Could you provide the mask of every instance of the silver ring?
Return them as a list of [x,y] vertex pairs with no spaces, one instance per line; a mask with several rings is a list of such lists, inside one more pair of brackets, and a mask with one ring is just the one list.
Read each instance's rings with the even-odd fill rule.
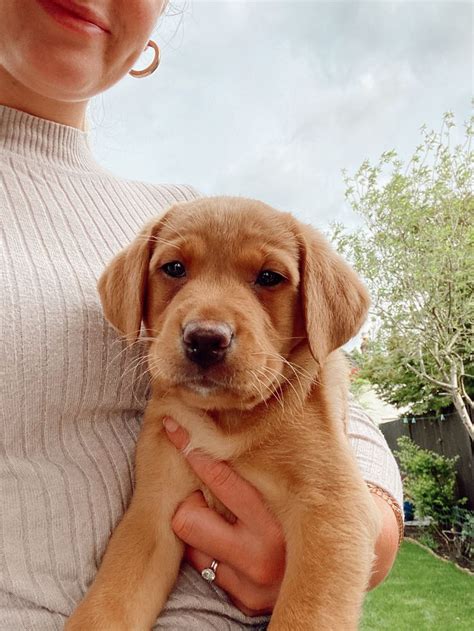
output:
[[209,583],[212,583],[216,578],[216,574],[219,563],[218,561],[214,560],[213,559],[210,565],[210,566],[202,570],[201,575],[203,579]]

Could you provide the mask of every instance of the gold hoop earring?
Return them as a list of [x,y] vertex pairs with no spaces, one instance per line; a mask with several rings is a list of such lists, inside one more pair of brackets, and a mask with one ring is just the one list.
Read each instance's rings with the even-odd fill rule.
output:
[[148,76],[152,74],[158,67],[160,63],[160,50],[157,44],[153,40],[149,40],[145,49],[149,47],[153,49],[154,53],[154,58],[150,65],[142,70],[135,70],[131,69],[129,72],[130,75],[135,78],[143,78]]

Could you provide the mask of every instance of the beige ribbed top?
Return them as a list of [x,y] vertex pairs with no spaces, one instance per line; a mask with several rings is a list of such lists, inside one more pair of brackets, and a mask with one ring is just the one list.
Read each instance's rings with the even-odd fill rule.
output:
[[[2,220],[2,363],[0,449],[0,631],[59,630],[93,578],[109,537],[129,502],[132,486],[134,448],[146,399],[147,379],[142,369],[134,370],[141,353],[137,346],[128,349],[104,319],[96,290],[96,280],[112,256],[128,243],[149,217],[161,213],[171,203],[196,197],[195,190],[186,186],[145,184],[118,179],[100,167],[91,156],[86,133],[0,106],[0,205]],[[211,629],[265,628],[265,619],[248,619],[235,609],[220,590],[204,582],[192,568],[185,566],[166,610],[156,628],[204,631]],[[362,411],[353,408],[351,422],[351,441],[365,479],[386,489],[401,503],[401,488],[398,470],[382,436]]]

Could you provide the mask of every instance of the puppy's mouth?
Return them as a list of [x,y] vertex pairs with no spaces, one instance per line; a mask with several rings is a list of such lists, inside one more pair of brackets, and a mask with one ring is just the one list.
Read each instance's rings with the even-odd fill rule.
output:
[[203,376],[199,378],[190,379],[183,382],[181,385],[203,396],[209,395],[228,388],[228,385],[219,380],[214,379],[207,376]]
[[239,389],[234,382],[235,375],[229,367],[223,367],[204,370],[191,370],[187,370],[183,369],[180,376],[176,381],[176,385],[202,395],[215,394],[229,394]]
[[197,369],[179,360],[170,363],[167,367],[155,372],[152,367],[151,372],[156,384],[168,392],[174,391],[182,396],[193,397],[188,401],[192,401],[199,407],[206,407],[211,406],[216,409],[246,409],[254,406],[271,394],[272,387],[270,383],[257,387],[253,383],[254,377],[251,371],[231,365],[223,364],[206,369]]

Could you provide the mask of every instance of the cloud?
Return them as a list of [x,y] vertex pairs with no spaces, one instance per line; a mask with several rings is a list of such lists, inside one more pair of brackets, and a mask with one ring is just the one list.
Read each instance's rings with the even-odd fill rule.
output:
[[162,64],[154,76],[140,81],[127,78],[94,104],[95,142],[101,162],[118,174],[154,182],[167,181],[188,182],[208,194],[238,194],[261,198],[321,226],[334,219],[353,225],[358,221],[344,202],[341,168],[353,172],[365,158],[376,159],[384,149],[397,148],[402,156],[408,156],[419,141],[418,129],[424,123],[437,129],[444,111],[452,110],[460,123],[468,117],[472,87],[472,4],[461,2],[189,2],[184,16],[164,18],[154,37],[162,46]]

